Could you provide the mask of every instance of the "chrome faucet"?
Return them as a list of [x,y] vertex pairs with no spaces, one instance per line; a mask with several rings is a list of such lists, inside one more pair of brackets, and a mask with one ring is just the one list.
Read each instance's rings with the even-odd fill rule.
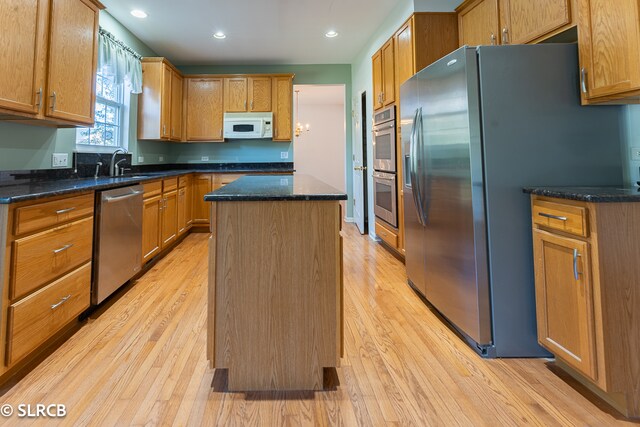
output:
[[115,163],[114,169],[115,167],[115,175],[113,176],[122,176],[123,172],[125,168],[120,167],[119,164],[126,161],[128,159],[124,158],[119,160]]
[[112,154],[111,161],[109,167],[109,176],[116,176],[117,172],[115,161],[115,158],[118,152],[125,154],[129,153],[125,149],[121,148],[117,148]]

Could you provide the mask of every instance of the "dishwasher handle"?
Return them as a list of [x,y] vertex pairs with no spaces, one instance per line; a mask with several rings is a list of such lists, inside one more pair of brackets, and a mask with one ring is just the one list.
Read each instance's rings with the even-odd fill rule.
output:
[[143,194],[143,191],[133,191],[132,193],[116,196],[108,196],[104,197],[104,201],[108,203],[124,200],[128,199],[129,198],[134,197],[138,195]]

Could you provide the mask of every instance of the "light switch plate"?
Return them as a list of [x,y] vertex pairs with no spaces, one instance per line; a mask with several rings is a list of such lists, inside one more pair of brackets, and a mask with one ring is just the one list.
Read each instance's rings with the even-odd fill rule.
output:
[[144,157],[142,156],[138,156],[138,163],[144,163]]
[[159,156],[159,160],[160,162],[164,161],[164,157],[163,156]]
[[68,167],[68,153],[53,153],[52,156],[52,167],[55,168],[61,168]]
[[288,159],[289,155],[289,153],[287,152],[282,152],[280,153],[281,157],[279,158],[284,159]]
[[207,156],[202,156],[201,159],[201,161],[209,161],[209,157]]

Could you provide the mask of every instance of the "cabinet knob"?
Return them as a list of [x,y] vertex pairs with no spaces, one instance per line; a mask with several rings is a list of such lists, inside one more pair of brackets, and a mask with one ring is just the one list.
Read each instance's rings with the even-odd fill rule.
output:
[[587,94],[588,92],[586,78],[587,80],[587,71],[585,67],[582,67],[581,70],[581,89],[584,94]]
[[52,100],[51,109],[53,111],[55,111],[57,98],[57,95],[55,91],[53,91],[51,96]]
[[497,41],[497,39],[494,33],[491,33],[490,38],[490,44],[493,46],[495,46]]
[[252,111],[254,108],[254,101],[252,100],[250,104],[250,107]]
[[573,266],[574,278],[576,281],[579,280],[579,273],[577,267],[578,261],[578,257],[582,256],[578,253],[578,250],[574,248],[573,251]]
[[43,90],[41,86],[38,91],[36,93],[37,97],[37,101],[36,106],[38,107],[37,111],[40,112],[42,103]]

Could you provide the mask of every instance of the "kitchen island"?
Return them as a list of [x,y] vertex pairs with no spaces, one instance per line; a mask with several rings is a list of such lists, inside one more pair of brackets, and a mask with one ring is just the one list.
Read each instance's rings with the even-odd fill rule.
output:
[[310,176],[293,174],[276,176],[245,176],[224,187],[206,195],[204,200],[211,202],[211,234],[209,250],[209,278],[207,355],[211,368],[228,369],[228,389],[236,391],[263,390],[322,390],[324,368],[338,367],[342,350],[342,268],[341,207],[338,201],[348,199],[345,194]]

